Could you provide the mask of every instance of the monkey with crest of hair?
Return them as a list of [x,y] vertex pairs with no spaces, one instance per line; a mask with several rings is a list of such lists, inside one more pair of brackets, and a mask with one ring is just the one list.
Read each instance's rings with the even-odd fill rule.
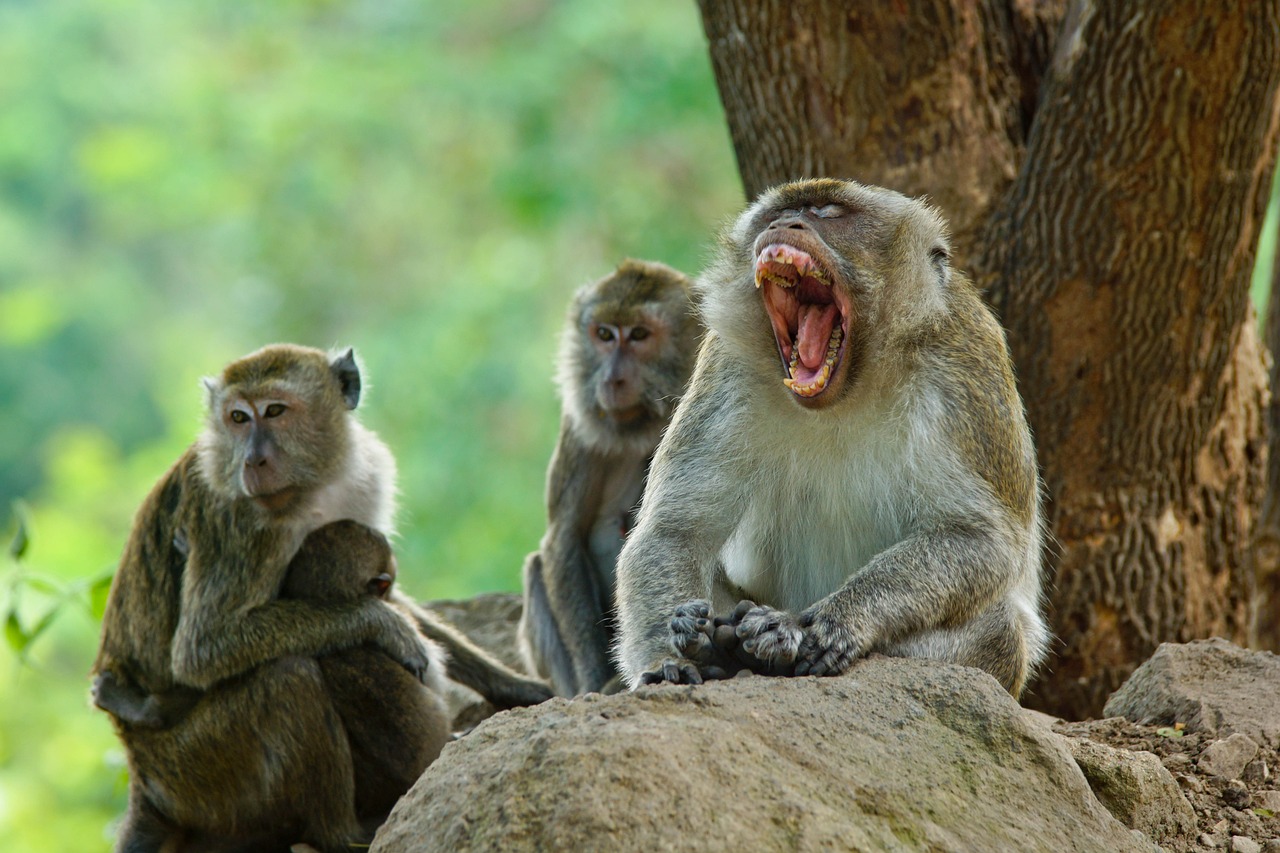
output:
[[[971,283],[949,263],[945,225],[929,206],[888,190],[825,178],[782,185],[762,195],[722,238],[718,256],[696,284],[708,332],[689,387],[653,461],[637,524],[618,559],[619,632],[617,659],[628,683],[697,682],[742,668],[787,675],[837,675],[869,653],[929,658],[983,668],[1016,697],[1045,652],[1048,634],[1041,612],[1041,507],[1035,455],[1002,329]],[[750,599],[727,617],[723,615],[738,597]]]
[[[548,696],[545,687],[489,660],[458,633],[394,591],[384,601],[380,595],[284,595],[291,561],[310,532],[342,518],[382,533],[389,532],[394,508],[395,463],[388,448],[353,416],[361,391],[361,376],[351,350],[333,354],[291,345],[272,345],[228,365],[219,377],[207,380],[207,424],[198,440],[156,485],[138,512],[109,596],[94,673],[96,701],[110,712],[128,757],[131,774],[129,808],[119,834],[118,849],[132,851],[174,847],[272,849],[303,841],[323,850],[342,850],[385,815],[356,809],[386,796],[356,787],[369,775],[355,766],[342,712],[352,707],[336,697],[320,659],[337,652],[375,651],[436,693],[446,651],[465,660],[458,678],[475,678],[482,693],[535,702]],[[445,732],[429,718],[397,723],[389,716],[383,739],[356,744],[358,755],[434,755]],[[359,548],[359,531],[349,530],[335,539],[320,540],[306,559],[319,560],[319,571],[343,572],[343,563],[358,562],[376,577],[390,556],[380,535]],[[399,679],[387,704],[426,707],[439,697],[414,695]]]
[[687,381],[702,332],[693,310],[688,277],[661,263],[627,260],[608,276],[577,291],[569,307],[560,347],[557,377],[563,404],[560,434],[547,476],[548,526],[538,551],[528,557],[524,571],[524,610],[518,631],[529,667],[550,680],[558,696],[617,688],[619,684],[608,652],[613,638],[614,566],[642,492],[648,463]]

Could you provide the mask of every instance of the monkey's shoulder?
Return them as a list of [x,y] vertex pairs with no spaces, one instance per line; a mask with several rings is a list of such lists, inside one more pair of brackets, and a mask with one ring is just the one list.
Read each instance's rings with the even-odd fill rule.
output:
[[1020,395],[1017,390],[1010,354],[1001,325],[971,287],[953,302],[953,308],[939,325],[931,341],[922,348],[920,357],[931,369],[924,371],[931,379],[939,406],[935,408],[947,434],[951,435],[964,462],[984,479],[999,502],[1012,512],[1020,523],[1030,523],[1038,493],[1035,454]]

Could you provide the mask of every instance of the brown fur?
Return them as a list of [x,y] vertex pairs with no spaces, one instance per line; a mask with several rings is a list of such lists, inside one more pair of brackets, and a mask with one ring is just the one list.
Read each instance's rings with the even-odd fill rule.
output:
[[525,605],[520,627],[521,644],[531,668],[550,680],[558,695],[571,695],[613,687],[616,672],[608,656],[612,638],[614,561],[626,530],[631,526],[650,457],[688,379],[701,330],[694,315],[689,281],[683,274],[659,263],[626,260],[610,275],[577,291],[569,308],[562,339],[558,376],[564,409],[560,433],[547,475],[548,526],[538,551],[528,557],[524,572]]
[[[175,726],[156,729],[115,721],[131,765],[130,807],[118,840],[120,850],[152,850],[187,837],[238,840],[263,849],[301,841],[334,851],[362,834],[353,761],[340,705],[335,702],[320,659],[330,653],[371,645],[398,670],[396,678],[425,679],[436,652],[402,612],[371,595],[323,600],[278,598],[290,560],[310,529],[344,516],[377,528],[389,525],[395,464],[386,448],[347,413],[358,401],[359,377],[350,351],[331,358],[315,350],[275,345],[234,363],[209,384],[209,420],[202,437],[158,483],[139,510],[109,597],[94,673],[150,693],[207,691]],[[414,738],[411,724],[383,717],[384,739]],[[257,481],[281,492],[249,494],[243,467],[261,467]],[[269,400],[286,400],[289,408],[270,414]],[[254,412],[245,424],[233,422],[236,410]]]

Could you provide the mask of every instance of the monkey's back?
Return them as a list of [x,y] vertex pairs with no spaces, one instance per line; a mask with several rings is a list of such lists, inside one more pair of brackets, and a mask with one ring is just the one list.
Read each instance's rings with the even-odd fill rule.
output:
[[172,641],[180,613],[182,577],[187,560],[180,543],[182,507],[192,500],[191,489],[200,482],[195,448],[189,449],[155,485],[137,512],[115,576],[104,613],[99,652],[93,668],[95,674],[109,668],[121,670],[147,692],[161,692],[173,686],[170,666]]

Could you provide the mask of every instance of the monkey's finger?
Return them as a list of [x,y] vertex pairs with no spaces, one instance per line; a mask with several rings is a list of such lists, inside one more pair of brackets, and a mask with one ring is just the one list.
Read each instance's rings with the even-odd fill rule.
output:
[[674,613],[677,617],[702,618],[710,617],[712,612],[710,602],[705,600],[695,599],[679,605],[675,608]]
[[729,625],[718,625],[714,630],[712,637],[712,641],[716,647],[726,652],[731,652],[738,646],[739,642],[734,626]]
[[697,667],[691,664],[683,664],[679,666],[679,671],[681,679],[680,683],[693,684],[703,684],[703,678]]
[[683,636],[673,635],[671,639],[671,644],[677,654],[683,657],[695,660],[709,660],[716,656],[710,639],[702,632]]
[[712,665],[701,667],[700,674],[704,680],[722,680],[730,677],[728,671],[719,666]]
[[667,661],[662,665],[661,672],[662,680],[669,683],[680,683],[680,667],[678,663],[674,661]]
[[736,605],[731,614],[731,618],[737,623],[745,616],[747,612],[757,607],[756,603],[750,600],[743,599]]
[[641,685],[650,685],[664,682],[661,671],[649,671],[641,674],[640,681]]
[[678,606],[673,610],[673,616],[670,622],[670,627],[673,633],[682,634],[690,634],[700,630],[699,623],[709,619],[711,612],[709,602],[702,600],[694,600]]

